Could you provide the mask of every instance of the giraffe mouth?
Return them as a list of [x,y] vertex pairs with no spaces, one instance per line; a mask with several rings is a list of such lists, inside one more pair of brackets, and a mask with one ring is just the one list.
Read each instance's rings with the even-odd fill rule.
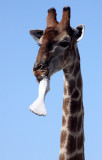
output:
[[46,63],[42,64],[44,63],[37,64],[35,63],[33,68],[33,72],[35,76],[36,77],[38,82],[40,82],[43,78],[45,76],[49,78],[50,78],[49,75],[49,68],[47,64]]

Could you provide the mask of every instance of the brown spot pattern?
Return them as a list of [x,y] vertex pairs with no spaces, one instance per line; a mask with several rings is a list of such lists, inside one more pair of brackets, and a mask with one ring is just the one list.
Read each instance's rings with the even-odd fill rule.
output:
[[79,96],[79,91],[76,89],[72,95],[71,98],[78,98]]
[[82,127],[83,119],[82,120],[82,115],[80,115],[78,119],[78,124],[77,131],[80,131]]
[[62,118],[62,125],[63,127],[66,123],[66,120],[64,115]]
[[60,146],[61,148],[65,146],[64,145],[66,140],[66,135],[67,137],[66,131],[62,130],[61,133],[61,142]]
[[77,62],[75,65],[74,74],[76,77],[77,74],[80,70],[80,62]]
[[[64,73],[66,74],[66,79],[67,77],[67,73],[68,75],[72,73],[74,68],[74,62],[73,64],[64,69]],[[68,57],[68,52],[67,55]],[[66,56],[66,58],[67,58],[67,57]]]
[[82,85],[82,80],[81,73],[80,73],[77,80],[77,86],[81,91]]
[[65,155],[64,154],[60,154],[59,156],[59,160],[65,160]]
[[69,135],[68,137],[67,144],[67,154],[69,154],[69,155],[73,153],[76,149],[76,138],[73,136]]
[[70,112],[73,113],[79,112],[81,110],[81,106],[82,102],[81,97],[80,99],[76,101],[77,100],[71,100],[71,103]]
[[68,88],[69,94],[73,94],[72,93],[74,89],[76,84],[74,79],[71,79],[69,82]]
[[77,142],[77,149],[79,150],[83,147],[84,143],[84,137],[83,133],[78,137]]
[[66,160],[84,160],[84,157],[82,153],[81,154],[77,154],[71,158],[69,159]]
[[69,98],[65,98],[63,101],[63,112],[64,110],[66,117],[68,114],[68,110]]
[[68,119],[68,128],[70,132],[76,132],[77,128],[77,117],[72,117],[71,115]]

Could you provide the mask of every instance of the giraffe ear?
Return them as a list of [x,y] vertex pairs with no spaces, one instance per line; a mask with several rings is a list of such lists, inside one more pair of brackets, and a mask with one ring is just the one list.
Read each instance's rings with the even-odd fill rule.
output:
[[41,45],[42,41],[41,39],[44,33],[44,30],[30,30],[30,32],[29,30],[30,34],[39,45]]
[[83,37],[85,29],[85,27],[82,23],[80,26],[79,24],[76,28],[76,30],[75,34],[77,42],[81,40]]

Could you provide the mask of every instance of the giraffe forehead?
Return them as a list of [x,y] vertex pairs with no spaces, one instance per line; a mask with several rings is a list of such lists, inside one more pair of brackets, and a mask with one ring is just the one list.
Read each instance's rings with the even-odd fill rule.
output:
[[67,32],[67,30],[60,30],[56,28],[47,28],[45,31],[45,33],[43,37],[43,41],[54,41],[52,40],[56,41],[60,41],[65,37],[69,39],[70,39],[70,37]]
[[44,37],[42,38],[47,39],[51,39],[55,37],[59,34],[59,30],[55,28],[50,27],[45,29]]

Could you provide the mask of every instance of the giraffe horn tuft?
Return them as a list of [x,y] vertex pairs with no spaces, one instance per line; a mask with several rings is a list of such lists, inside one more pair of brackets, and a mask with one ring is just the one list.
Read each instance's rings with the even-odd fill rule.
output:
[[47,23],[47,27],[51,27],[56,25],[58,23],[56,17],[57,13],[56,15],[56,11],[55,8],[52,8],[48,9]]
[[62,19],[60,23],[61,24],[66,27],[69,27],[70,25],[70,8],[71,7],[67,6],[63,8],[63,12]]

